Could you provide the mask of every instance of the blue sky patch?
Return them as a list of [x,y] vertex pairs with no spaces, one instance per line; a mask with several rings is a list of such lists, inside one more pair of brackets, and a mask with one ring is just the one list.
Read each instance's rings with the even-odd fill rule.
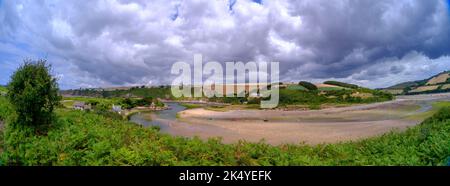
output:
[[229,0],[229,10],[232,11],[233,10],[233,6],[234,6],[237,0]]
[[450,0],[447,0],[447,5],[449,16],[450,14]]
[[253,0],[253,2],[260,4],[262,3],[262,0]]

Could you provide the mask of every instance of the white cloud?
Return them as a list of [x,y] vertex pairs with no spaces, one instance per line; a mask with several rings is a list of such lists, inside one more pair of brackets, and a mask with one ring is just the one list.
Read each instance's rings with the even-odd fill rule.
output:
[[[25,55],[43,57],[48,56],[58,74],[64,74],[60,81],[64,88],[122,85],[170,83],[171,79],[169,75],[171,65],[177,61],[192,62],[193,53],[202,53],[206,61],[254,61],[263,60],[280,62],[281,79],[292,80],[306,79],[316,81],[329,78],[343,79],[354,82],[360,82],[372,87],[391,84],[395,76],[391,71],[375,70],[380,65],[387,69],[390,65],[395,73],[404,67],[403,72],[412,71],[415,75],[402,77],[415,79],[436,71],[437,67],[447,68],[449,62],[446,56],[450,54],[450,34],[448,10],[444,1],[435,0],[423,1],[365,0],[355,1],[295,0],[265,1],[261,4],[248,0],[237,0],[230,10],[230,1],[224,0],[164,1],[125,0],[69,1],[38,1],[18,0],[16,1],[2,1],[0,7],[0,60],[5,56],[15,56],[18,64]],[[427,73],[420,73],[409,65],[414,63],[404,57],[413,54],[423,57],[416,60],[434,61],[435,67],[429,67]],[[421,62],[414,62],[415,66],[427,67],[428,63]],[[16,47],[21,43],[26,43],[28,47]],[[385,74],[382,79],[378,74]]]

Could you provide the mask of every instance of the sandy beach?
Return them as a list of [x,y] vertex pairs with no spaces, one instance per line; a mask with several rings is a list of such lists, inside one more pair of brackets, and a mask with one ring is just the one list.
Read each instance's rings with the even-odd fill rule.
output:
[[270,144],[276,145],[288,143],[294,144],[303,143],[309,144],[332,143],[355,140],[380,135],[390,131],[403,131],[408,127],[416,125],[423,121],[424,117],[414,117],[430,109],[433,102],[438,101],[450,101],[450,94],[434,94],[434,95],[400,96],[394,101],[355,106],[305,111],[259,110],[234,110],[222,112],[207,110],[202,108],[185,110],[178,113],[178,119],[174,120],[159,118],[157,114],[152,115],[153,120],[169,125],[166,132],[175,135],[190,137],[197,136],[204,139],[212,137],[221,137],[225,143],[232,143],[241,140],[256,142],[263,140]]

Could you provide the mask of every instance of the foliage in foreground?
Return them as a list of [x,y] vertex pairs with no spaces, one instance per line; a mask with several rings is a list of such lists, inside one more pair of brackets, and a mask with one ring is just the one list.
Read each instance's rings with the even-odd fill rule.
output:
[[46,125],[50,123],[53,117],[53,110],[59,103],[60,98],[58,94],[58,86],[55,78],[50,75],[51,67],[47,64],[45,60],[40,60],[36,62],[27,61],[11,76],[11,80],[8,85],[8,92],[7,96],[13,107],[17,115],[15,123],[22,125],[27,125],[35,127],[42,125]]
[[58,120],[50,129],[46,135],[32,135],[24,126],[8,125],[5,132],[4,151],[2,155],[2,164],[7,165],[446,165],[450,154],[450,107],[444,107],[440,111],[417,126],[413,127],[402,133],[389,133],[379,137],[353,142],[313,146],[303,145],[283,145],[275,147],[264,143],[253,143],[241,142],[234,144],[223,144],[217,139],[212,139],[205,141],[196,138],[189,139],[162,134],[155,129],[149,128],[144,128],[129,122],[111,119],[91,113],[76,111],[58,110]]

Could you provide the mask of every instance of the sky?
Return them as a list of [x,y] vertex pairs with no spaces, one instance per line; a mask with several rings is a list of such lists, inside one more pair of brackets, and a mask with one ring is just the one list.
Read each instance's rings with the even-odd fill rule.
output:
[[450,25],[449,0],[282,0],[278,1],[258,0],[208,0],[176,1],[158,0],[154,1],[136,0],[0,0],[0,84],[7,84],[11,75],[25,59],[46,58],[53,67],[52,73],[57,77],[61,89],[100,87],[170,84],[175,76],[170,74],[171,65],[178,61],[193,62],[193,54],[202,54],[205,61],[217,61],[222,63],[232,61],[275,61],[280,63],[280,79],[286,82],[303,80],[320,82],[331,79],[353,83],[372,88],[385,87],[406,81],[424,79],[450,68]]

